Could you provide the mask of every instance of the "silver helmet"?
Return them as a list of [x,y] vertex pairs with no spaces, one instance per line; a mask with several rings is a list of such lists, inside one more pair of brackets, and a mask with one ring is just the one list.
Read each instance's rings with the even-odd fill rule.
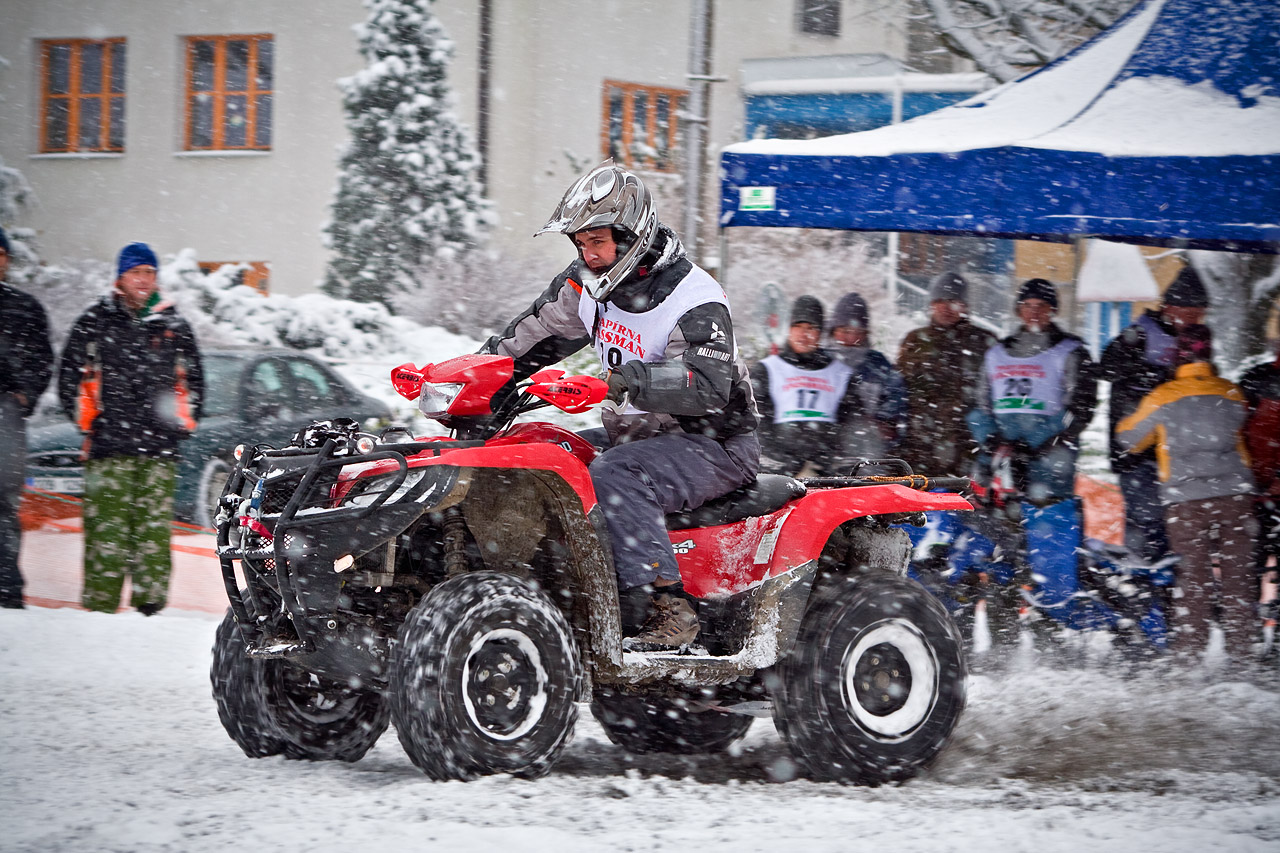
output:
[[581,273],[583,288],[591,298],[602,302],[636,268],[640,260],[653,244],[658,230],[658,222],[651,195],[639,177],[608,160],[573,183],[569,188],[550,219],[536,234],[563,233],[571,238],[579,232],[606,227],[621,229],[626,233],[619,243],[619,253],[613,265],[605,273],[595,274],[584,266]]

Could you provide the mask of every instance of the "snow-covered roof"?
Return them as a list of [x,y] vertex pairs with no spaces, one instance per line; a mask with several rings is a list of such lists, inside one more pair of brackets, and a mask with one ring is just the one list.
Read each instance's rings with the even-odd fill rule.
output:
[[919,231],[1070,239],[1078,234],[1216,248],[1271,250],[1280,242],[1280,14],[1274,0],[1146,0],[1111,28],[1060,59],[1016,81],[898,125],[811,140],[756,140],[728,146],[723,152],[722,224]]
[[[1280,154],[1280,83],[1273,74],[1261,74],[1243,101],[1237,92],[1223,91],[1209,79],[1192,82],[1163,74],[1131,74],[1142,45],[1168,0],[1153,0],[1124,21],[1062,60],[1022,79],[985,92],[963,102],[898,125],[811,140],[759,140],[728,146],[727,153],[823,156],[876,156],[920,152],[949,152],[1007,146],[1065,149],[1128,156],[1200,156]],[[751,93],[768,86],[831,85],[831,80],[787,81],[753,83]],[[878,78],[847,78],[861,87]],[[962,76],[958,75],[902,75],[906,77]]]
[[1154,301],[1160,298],[1159,288],[1146,260],[1137,246],[1100,240],[1088,240],[1086,247],[1085,257],[1077,277],[1077,299],[1082,302]]
[[978,72],[943,74],[931,74],[905,72],[891,75],[771,79],[744,83],[742,93],[748,96],[811,94],[882,93],[897,91],[908,92],[979,92],[989,87],[993,81],[986,74]]

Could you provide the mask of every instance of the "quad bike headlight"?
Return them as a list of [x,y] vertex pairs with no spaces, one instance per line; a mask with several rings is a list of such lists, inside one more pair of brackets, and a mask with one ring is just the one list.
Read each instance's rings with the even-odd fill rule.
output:
[[436,417],[446,414],[449,407],[461,392],[465,384],[460,383],[423,383],[418,401],[419,409],[425,416]]

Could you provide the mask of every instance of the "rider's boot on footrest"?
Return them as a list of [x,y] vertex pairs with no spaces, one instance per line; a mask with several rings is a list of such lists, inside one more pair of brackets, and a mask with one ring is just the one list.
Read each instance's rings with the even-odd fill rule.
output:
[[628,651],[670,651],[686,646],[696,638],[699,632],[699,621],[695,610],[689,601],[676,595],[661,592],[652,596],[647,620],[636,636],[623,638],[623,648]]

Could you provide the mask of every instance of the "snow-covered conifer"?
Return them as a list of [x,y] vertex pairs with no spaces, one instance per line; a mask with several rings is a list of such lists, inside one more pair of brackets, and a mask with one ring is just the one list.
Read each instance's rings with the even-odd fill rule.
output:
[[392,304],[394,294],[414,288],[422,273],[435,259],[451,259],[483,242],[491,212],[475,175],[480,162],[470,135],[454,113],[445,71],[454,49],[432,10],[434,0],[364,0],[368,20],[356,28],[366,68],[340,81],[351,139],[341,156],[339,178],[331,219],[324,229],[334,254],[323,287],[332,296]]

